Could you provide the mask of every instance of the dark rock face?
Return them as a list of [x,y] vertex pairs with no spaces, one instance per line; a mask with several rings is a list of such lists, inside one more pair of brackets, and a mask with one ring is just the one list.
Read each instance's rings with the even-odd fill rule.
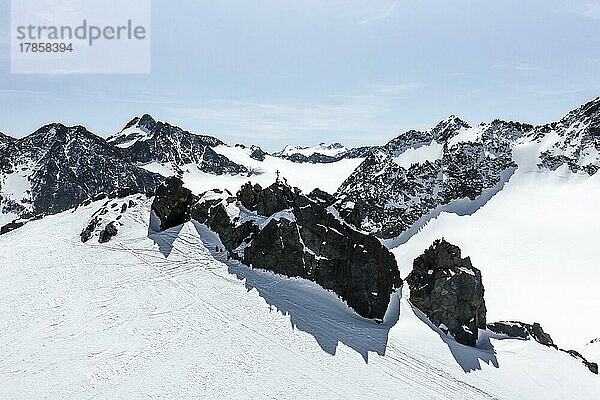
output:
[[264,151],[258,146],[252,145],[250,148],[251,152],[250,153],[250,157],[256,160],[260,161],[264,161],[268,153]]
[[135,162],[144,163],[155,161],[163,163],[170,163],[177,169],[186,164],[196,163],[201,171],[216,174],[230,174],[247,173],[247,169],[243,166],[232,162],[226,157],[216,153],[212,148],[224,144],[221,140],[211,136],[194,134],[164,122],[156,121],[150,116],[146,114],[140,118],[136,117],[128,123],[121,133],[107,139],[108,143],[114,146]]
[[486,310],[484,298],[484,288],[482,283],[480,271],[472,266],[469,258],[461,258],[460,249],[442,239],[437,241],[419,257],[414,260],[413,270],[406,279],[411,291],[410,299],[411,303],[422,311],[437,326],[454,337],[457,342],[474,347],[478,337],[478,329],[486,329]]
[[109,241],[112,237],[116,235],[118,231],[114,223],[115,222],[109,222],[104,229],[100,231],[99,236],[99,240],[98,238],[99,243],[105,243]]
[[14,212],[20,216],[26,213],[37,214],[53,214],[72,208],[101,193],[108,193],[121,188],[128,188],[136,192],[152,192],[162,180],[161,176],[149,172],[135,165],[119,151],[106,143],[104,139],[93,134],[81,126],[68,127],[61,124],[50,124],[21,139],[5,141],[0,147],[0,182],[4,181],[2,175],[6,176],[16,174],[26,180],[30,188],[17,197],[11,194],[3,195],[0,204],[1,212]]
[[157,190],[152,206],[152,210],[156,214],[160,221],[160,228],[163,230],[182,224],[190,220],[190,208],[195,199],[191,191],[183,186],[183,181],[176,177],[169,177]]
[[326,207],[333,205],[336,201],[337,199],[332,195],[318,188],[314,188],[309,194],[308,197],[312,200]]
[[100,220],[98,216],[94,216],[80,234],[81,241],[85,243],[86,242],[91,238],[93,233],[100,222]]
[[25,225],[26,221],[13,221],[0,227],[0,235],[2,235],[12,231],[21,227]]
[[550,335],[545,332],[539,323],[534,322],[533,325],[524,323],[517,321],[502,321],[496,322],[487,325],[487,328],[493,332],[503,334],[512,337],[516,337],[526,339],[532,339],[539,343],[547,346],[556,347]]
[[[216,232],[231,256],[252,267],[265,269],[282,275],[305,278],[335,292],[359,314],[367,318],[382,319],[387,309],[391,293],[402,285],[394,256],[373,236],[364,234],[352,228],[327,211],[327,204],[333,200],[326,192],[314,192],[315,200],[300,193],[298,189],[277,182],[266,188],[248,183],[241,188],[236,197],[214,191],[204,195],[190,207],[189,216]],[[169,207],[175,202],[161,201],[165,208],[160,215],[170,215]],[[170,192],[178,193],[181,189],[181,181],[175,181]],[[177,202],[178,208],[188,203],[187,196],[185,201]],[[162,194],[161,187],[157,193]]]
[[341,218],[348,223],[360,229],[362,222],[366,216],[365,207],[364,203],[360,200],[356,202],[347,200],[348,199],[343,199],[336,202],[335,206]]
[[249,182],[243,186],[238,193],[238,198],[243,206],[252,211],[256,211],[258,215],[265,216],[269,216],[277,212],[290,208],[293,204],[294,200],[297,196],[297,193],[293,192],[291,187],[284,185],[272,185],[262,190],[261,185],[255,184],[253,187]]

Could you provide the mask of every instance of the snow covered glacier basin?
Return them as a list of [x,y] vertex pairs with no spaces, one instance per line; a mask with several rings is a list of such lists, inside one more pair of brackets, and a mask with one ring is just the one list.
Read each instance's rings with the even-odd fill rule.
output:
[[555,171],[537,171],[522,164],[503,189],[472,215],[460,216],[450,213],[444,213],[432,220],[408,241],[393,249],[403,278],[412,270],[412,261],[428,247],[434,239],[443,237],[448,241],[459,246],[465,256],[470,256],[473,263],[482,273],[489,321],[506,320],[520,320],[526,322],[539,322],[560,347],[580,349],[592,339],[600,337],[600,322],[597,309],[600,302],[600,257],[598,253],[598,239],[600,235],[600,214],[597,210],[600,200],[600,173],[590,177],[584,173],[573,174],[563,166]]
[[304,280],[284,278],[215,259],[208,249],[213,249],[216,237],[191,223],[159,235],[148,234],[149,206],[148,202],[125,215],[124,227],[108,244],[81,243],[78,236],[85,222],[102,203],[44,218],[0,237],[0,320],[0,346],[0,398],[258,398],[295,398],[336,399],[359,398],[466,399],[599,398],[600,380],[573,357],[530,341],[485,339],[478,350],[445,341],[413,312],[406,300],[394,297],[384,324],[377,324],[354,315],[337,297]]

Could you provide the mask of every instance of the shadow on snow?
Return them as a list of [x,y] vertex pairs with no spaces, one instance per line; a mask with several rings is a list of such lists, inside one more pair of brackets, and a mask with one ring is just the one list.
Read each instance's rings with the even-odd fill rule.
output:
[[[361,355],[367,364],[370,351],[384,357],[387,348],[389,331],[398,322],[400,307],[400,292],[393,293],[383,323],[377,323],[372,320],[361,317],[345,304],[335,293],[326,290],[314,282],[299,278],[292,278],[280,275],[264,270],[251,268],[235,260],[228,260],[226,251],[215,251],[223,246],[217,235],[204,225],[193,221],[203,243],[214,258],[228,265],[228,272],[244,282],[247,292],[255,289],[270,307],[290,318],[291,328],[311,334],[324,351],[331,355],[335,355],[339,342],[343,343]],[[463,345],[446,335],[437,327],[419,310],[413,306],[414,314],[437,333],[446,344],[456,361],[466,373],[481,369],[481,361],[499,367],[490,338],[502,339],[503,337],[481,329],[476,348]],[[164,257],[168,257],[173,249],[174,243],[183,225],[160,232],[158,218],[152,213],[148,235],[158,246]]]

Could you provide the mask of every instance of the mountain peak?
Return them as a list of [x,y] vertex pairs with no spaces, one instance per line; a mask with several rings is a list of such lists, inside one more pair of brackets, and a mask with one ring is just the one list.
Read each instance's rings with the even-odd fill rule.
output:
[[434,138],[439,142],[446,141],[458,133],[461,129],[465,129],[470,128],[469,124],[460,118],[453,114],[447,118],[441,121],[433,128],[431,132]]
[[144,114],[140,117],[135,117],[128,123],[125,126],[121,131],[122,132],[127,129],[132,128],[139,128],[147,132],[151,131],[155,126],[157,122],[153,117],[148,114]]

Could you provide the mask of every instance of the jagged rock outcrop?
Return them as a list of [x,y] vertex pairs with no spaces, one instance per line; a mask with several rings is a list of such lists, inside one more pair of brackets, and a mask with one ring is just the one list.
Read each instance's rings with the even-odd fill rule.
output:
[[190,209],[196,198],[189,189],[183,187],[183,182],[180,178],[174,177],[168,177],[165,181],[157,190],[151,208],[160,221],[160,228],[163,230],[182,224],[190,220]]
[[412,304],[423,312],[435,325],[454,338],[457,342],[474,347],[478,338],[478,329],[486,329],[486,308],[484,298],[484,290],[480,271],[473,267],[469,258],[462,258],[460,249],[442,239],[434,242],[430,248],[414,260],[413,269],[406,279],[410,289],[410,300]]
[[107,242],[118,233],[118,230],[114,222],[115,221],[110,221],[99,233],[98,243],[105,243]]
[[91,216],[90,220],[80,234],[81,241],[85,243],[94,237],[97,238],[99,243],[105,243],[111,240],[119,232],[119,228],[123,225],[123,216],[140,204],[145,196],[138,194],[128,194],[127,191],[117,191],[107,195],[100,195],[93,201],[98,201],[106,198],[107,199],[97,211]]
[[250,157],[256,160],[260,161],[264,161],[268,153],[264,151],[258,146],[252,145],[250,148]]
[[[248,183],[234,196],[227,192],[216,190],[210,191],[197,198],[188,193],[179,179],[174,178],[158,189],[153,208],[161,221],[161,228],[165,229],[173,224],[163,221],[183,222],[191,218],[207,226],[217,234],[231,256],[249,266],[264,269],[291,277],[300,277],[313,281],[337,294],[359,314],[365,317],[381,320],[386,312],[391,293],[402,285],[394,256],[373,236],[364,234],[349,226],[327,210],[327,205],[320,200],[314,200],[304,195],[296,188],[277,182],[266,188]],[[318,197],[327,198],[322,192]],[[194,200],[192,205],[190,195]]]
[[53,214],[72,208],[101,193],[107,193],[122,188],[129,188],[136,192],[151,192],[162,182],[162,177],[138,167],[102,138],[95,135],[81,126],[68,127],[57,123],[44,126],[22,139],[5,141],[0,148],[0,212],[5,213],[11,212],[21,216],[25,214]]
[[540,324],[536,322],[532,324],[528,324],[518,321],[499,321],[487,325],[487,328],[493,332],[506,335],[512,337],[522,338],[527,340],[532,339],[541,344],[548,346],[556,347],[550,335],[544,331]]
[[394,258],[374,236],[365,235],[351,228],[337,219],[333,214],[329,213],[323,203],[315,201],[284,184],[274,184],[260,191],[258,195],[259,199],[255,207],[250,209],[259,215],[270,216],[288,209],[290,214],[271,219],[253,238],[249,245],[244,248],[243,259],[247,264],[289,276],[298,276],[315,281],[324,287],[338,293],[358,314],[371,318],[382,318],[389,302],[389,293],[401,284]]
[[598,374],[598,363],[588,361],[582,354],[574,350],[567,350],[559,348],[553,341],[550,335],[544,331],[540,324],[538,323],[529,324],[518,321],[499,321],[487,325],[488,330],[493,332],[511,337],[520,338],[528,340],[534,340],[543,345],[551,347],[566,353],[579,360],[594,374]]
[[329,207],[335,203],[337,199],[332,195],[318,188],[314,188],[309,194],[308,197],[313,200],[319,203],[325,207]]
[[600,97],[597,98],[568,113],[565,117],[558,121],[537,127],[529,136],[532,141],[540,143],[550,138],[554,141],[545,146],[545,150],[541,153],[539,167],[554,170],[562,165],[567,165],[572,172],[582,171],[590,175],[595,174],[600,167],[599,161],[600,157]]
[[[526,127],[495,122],[481,128],[480,139],[475,142],[467,141],[449,145],[449,141],[470,127],[456,116],[441,122],[430,131],[409,131],[369,154],[365,159],[342,184],[335,195],[344,201],[361,205],[363,215],[360,220],[353,222],[359,228],[373,233],[382,238],[393,238],[406,231],[421,220],[450,204],[466,200],[474,201],[485,193],[499,190],[517,168],[512,158],[507,136],[503,132],[514,131],[518,137]],[[440,153],[435,157],[407,166],[399,164],[396,159],[408,149],[427,148]]]
[[[145,196],[138,194],[129,194],[126,191],[122,192],[114,192],[109,195],[99,196],[93,201],[98,201],[104,198],[108,198],[100,208],[91,216],[90,220],[80,234],[80,240],[86,244],[91,238],[96,237],[99,243],[105,243],[109,241],[118,234],[119,229],[123,224],[122,218],[128,212],[134,209],[139,204]],[[117,196],[120,194],[125,196]]]
[[252,185],[249,183],[242,186],[238,194],[238,198],[243,206],[249,210],[254,211],[261,216],[270,216],[280,211],[291,208],[298,195],[297,191],[295,191],[289,186],[283,184],[277,185],[272,185],[264,189],[258,184]]
[[151,116],[146,114],[141,117],[137,117],[130,121],[120,133],[107,139],[107,142],[117,148],[135,162],[142,163],[153,162],[170,163],[176,171],[187,164],[196,164],[201,171],[218,175],[248,173],[247,168],[233,162],[226,157],[215,152],[212,147],[225,144],[220,140],[211,136],[194,134],[167,123],[154,120]]

